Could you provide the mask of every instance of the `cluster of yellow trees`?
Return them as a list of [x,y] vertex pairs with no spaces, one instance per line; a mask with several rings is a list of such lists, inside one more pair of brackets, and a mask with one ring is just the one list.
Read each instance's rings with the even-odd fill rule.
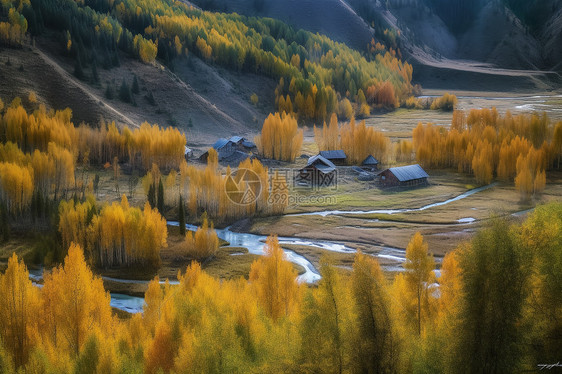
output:
[[[8,12],[8,16],[9,22],[0,22],[0,42],[7,45],[12,46],[17,46],[21,45],[25,36],[28,26],[27,20],[23,15],[18,12],[21,11],[21,5],[19,11],[14,8],[9,8]],[[27,1],[21,1],[21,4],[25,3]]]
[[[367,127],[364,120],[357,126],[353,116],[349,122],[339,126],[335,114],[331,116],[329,125],[324,124],[322,129],[314,127],[315,140],[319,150],[334,150],[341,149],[345,152],[348,162],[352,164],[356,164],[362,162],[368,155],[372,155],[379,160],[384,162],[388,160],[393,150],[389,138],[385,136],[382,132],[377,131],[372,127]],[[402,146],[401,150],[407,153],[407,146]]]
[[221,372],[464,372],[469,373],[486,371],[509,372],[537,370],[537,364],[556,361],[562,339],[562,302],[559,297],[562,253],[562,204],[539,206],[524,223],[513,225],[495,218],[470,241],[444,257],[438,278],[434,271],[435,263],[422,236],[416,233],[406,248],[405,271],[389,282],[374,257],[358,253],[350,271],[330,265],[329,257],[322,259],[320,266],[321,279],[315,288],[296,283],[296,273],[274,236],[267,239],[264,256],[251,265],[250,279],[222,280],[209,277],[195,261],[179,277],[179,286],[160,285],[158,279],[151,282],[146,293],[144,312],[121,321],[113,316],[100,278],[93,276],[87,265],[81,247],[72,243],[63,265],[46,274],[43,288],[33,287],[24,264],[13,255],[4,274],[0,275],[0,362],[4,371],[9,373],[18,368],[31,372],[75,372],[85,368],[103,373],[134,372],[175,372],[198,373]]
[[503,116],[499,115],[495,109],[471,110],[467,115],[462,111],[454,111],[451,130],[429,124],[425,125],[420,124],[413,130],[413,143],[417,158],[425,167],[456,167],[460,172],[473,173],[480,183],[490,183],[494,177],[506,181],[515,180],[517,187],[525,197],[543,190],[546,182],[545,168],[558,164],[562,154],[562,123],[553,124],[545,114],[541,115],[536,114],[528,115],[524,114],[513,116],[508,112]]
[[144,28],[144,37],[157,41],[158,47],[166,50],[168,55],[179,55],[193,53],[208,61],[234,70],[258,73],[280,80],[275,93],[275,102],[280,112],[297,113],[307,119],[324,119],[336,110],[339,103],[353,101],[358,113],[370,111],[364,93],[369,89],[375,93],[370,99],[372,105],[394,106],[398,98],[404,98],[411,93],[412,66],[397,59],[396,54],[380,50],[373,58],[368,60],[358,52],[318,34],[314,34],[301,30],[295,30],[286,24],[275,20],[255,18],[250,19],[233,14],[224,14],[200,11],[187,5],[160,3],[142,0],[128,0],[108,6],[116,10],[111,13],[124,25],[138,29]]
[[62,201],[59,208],[59,228],[64,249],[72,243],[79,243],[86,251],[90,264],[103,268],[119,266],[125,266],[142,265],[156,267],[160,265],[160,249],[167,246],[167,228],[165,219],[159,214],[158,210],[152,209],[147,202],[143,210],[134,207],[130,207],[124,194],[122,200],[123,201],[102,207],[98,213],[96,209],[95,200],[91,197],[83,203],[76,203],[72,201]]
[[98,164],[111,163],[116,156],[121,163],[128,161],[134,164],[137,160],[141,162],[138,166],[148,170],[154,162],[161,168],[169,169],[174,168],[178,169],[180,163],[184,156],[186,140],[184,135],[174,128],[163,128],[145,123],[132,131],[126,126],[120,131],[114,123],[107,124],[101,121],[99,128],[94,128],[84,124],[76,128],[71,120],[73,114],[69,108],[59,111],[47,111],[44,105],[40,105],[39,109],[29,114],[21,104],[21,100],[17,97],[6,109],[0,121],[0,135],[5,141],[15,143],[25,152],[31,152],[36,149],[43,151],[47,151],[51,143],[68,150],[76,160],[86,163],[92,162]]
[[198,259],[202,259],[207,258],[215,254],[218,249],[219,245],[218,237],[212,223],[209,222],[205,215],[202,220],[202,224],[195,232],[189,231],[186,234],[184,242],[180,245],[183,252],[190,257]]
[[[270,192],[288,195],[288,186],[285,177],[277,174],[274,178],[269,179],[268,168],[263,166],[258,159],[247,159],[239,164],[238,169],[235,173],[228,167],[224,176],[217,168],[218,162],[218,155],[214,149],[209,149],[208,165],[203,169],[184,163],[180,169],[181,176],[180,183],[180,190],[184,192],[189,191],[188,210],[194,218],[205,212],[216,221],[226,221],[256,215],[281,214],[288,204],[288,200],[270,200]],[[236,196],[246,194],[255,196],[247,202],[236,199]]]
[[34,192],[49,198],[53,193],[55,200],[77,186],[75,178],[75,167],[77,162],[86,167],[91,163],[99,165],[109,162],[128,162],[146,170],[154,164],[166,169],[179,169],[184,156],[185,136],[176,129],[161,128],[157,125],[152,126],[146,123],[132,131],[126,127],[120,132],[114,123],[109,124],[101,123],[99,128],[93,128],[83,124],[77,129],[71,121],[72,112],[68,108],[62,111],[49,111],[42,105],[32,113],[28,113],[22,105],[20,99],[16,97],[8,107],[0,106],[0,136],[4,141],[0,146],[0,196],[10,212],[15,215],[20,213],[30,206]]
[[303,131],[299,130],[296,118],[291,115],[284,112],[281,116],[279,113],[271,114],[264,120],[261,135],[255,139],[258,150],[264,157],[279,160],[293,162],[302,148],[303,136]]
[[43,152],[36,149],[31,153],[25,153],[14,143],[8,142],[0,145],[0,195],[8,210],[14,215],[20,214],[30,206],[34,191],[40,192],[44,197],[54,192],[55,199],[60,191],[66,195],[66,191],[73,187],[75,182],[74,173],[74,158],[70,152],[52,142],[48,144],[47,151]]
[[453,111],[457,105],[458,101],[457,97],[453,94],[445,93],[442,97],[436,98],[431,102],[430,109],[434,110]]

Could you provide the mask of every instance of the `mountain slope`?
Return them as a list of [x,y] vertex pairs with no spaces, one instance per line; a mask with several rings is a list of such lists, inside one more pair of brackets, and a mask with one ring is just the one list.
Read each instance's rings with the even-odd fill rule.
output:
[[[272,99],[276,83],[270,79],[259,77],[251,74],[231,75],[208,66],[195,57],[191,57],[192,63],[182,60],[176,75],[162,66],[147,65],[122,55],[121,66],[110,70],[99,70],[101,84],[97,85],[78,80],[72,73],[73,69],[72,61],[52,53],[53,46],[50,41],[38,40],[35,47],[3,50],[0,56],[0,78],[4,82],[0,86],[0,97],[8,102],[17,96],[26,98],[31,91],[36,93],[39,100],[51,108],[61,109],[68,107],[72,109],[75,123],[85,122],[94,125],[103,119],[136,128],[144,121],[166,125],[174,125],[187,132],[191,144],[207,144],[213,141],[219,133],[224,136],[253,134],[272,108],[266,105],[253,106],[250,102],[250,95],[254,92]],[[123,102],[117,98],[109,99],[105,96],[106,87],[110,82],[117,90],[123,79],[130,83],[135,75],[139,77],[141,92],[135,96],[136,105]],[[227,86],[220,87],[220,92],[208,90],[209,85],[195,82],[191,86],[189,76],[196,76],[211,83],[221,79]],[[145,98],[148,92],[152,92],[156,105],[151,105]],[[189,67],[194,65],[205,66],[205,70]],[[245,86],[245,82],[254,82],[249,86]],[[185,80],[180,79],[177,75],[183,75]],[[235,90],[234,86],[242,87]],[[191,120],[192,127],[188,126]]]
[[373,36],[373,31],[367,23],[343,0],[239,0],[235,1],[223,0],[195,0],[192,2],[208,10],[218,10],[226,12],[235,12],[246,15],[268,17],[281,20],[298,29],[304,29],[316,33],[323,34],[336,41],[342,42],[358,50],[364,50]]

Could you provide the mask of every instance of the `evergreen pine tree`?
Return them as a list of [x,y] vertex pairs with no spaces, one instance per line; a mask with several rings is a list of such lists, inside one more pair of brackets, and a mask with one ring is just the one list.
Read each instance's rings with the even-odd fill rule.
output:
[[179,202],[179,207],[178,212],[179,210],[179,216],[178,220],[179,224],[180,234],[182,237],[186,235],[186,230],[185,223],[186,225],[185,218],[185,214],[184,203],[181,195],[180,193]]
[[111,83],[108,83],[106,88],[105,95],[107,99],[112,100],[114,97],[114,92],[113,87]]
[[119,99],[123,101],[129,103],[131,102],[131,92],[129,87],[125,79],[123,79],[119,91]]
[[140,92],[140,90],[138,80],[136,74],[133,79],[132,86],[132,93],[137,94],[141,93]]
[[79,55],[77,55],[75,62],[74,70],[74,74],[78,79],[83,80],[84,78],[84,72],[82,66],[81,60]]
[[10,238],[9,216],[8,215],[7,208],[4,203],[0,206],[0,231],[1,237],[3,242],[7,242]]
[[164,189],[162,181],[162,180],[160,177],[158,188],[158,196],[157,207],[160,214],[163,214],[164,208]]
[[156,204],[155,203],[156,197],[155,188],[154,184],[151,184],[149,188],[148,194],[147,197],[149,203],[152,209],[153,208],[154,208]]
[[97,64],[95,60],[95,58],[91,65],[92,75],[92,83],[96,84],[99,83],[99,75],[97,69]]

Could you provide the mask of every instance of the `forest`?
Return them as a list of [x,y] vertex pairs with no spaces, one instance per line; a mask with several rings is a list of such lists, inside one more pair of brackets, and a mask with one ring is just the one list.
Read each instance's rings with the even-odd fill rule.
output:
[[296,274],[273,235],[266,240],[266,255],[252,263],[249,279],[219,280],[207,275],[195,261],[178,275],[179,285],[160,284],[157,279],[151,282],[145,295],[144,312],[122,320],[112,314],[107,293],[100,278],[92,273],[80,244],[71,243],[63,263],[47,275],[41,289],[32,284],[25,264],[14,254],[9,260],[8,268],[0,277],[0,324],[0,368],[7,374],[23,369],[33,373],[73,372],[77,373],[236,372],[412,372],[453,373],[533,371],[540,362],[556,362],[562,340],[562,303],[559,297],[562,287],[562,204],[541,205],[523,222],[512,222],[493,216],[472,239],[446,255],[438,274],[431,250],[418,232],[407,245],[404,271],[389,281],[375,258],[357,251],[351,271],[332,266],[329,255],[321,259],[321,279],[315,288],[296,283]]
[[49,29],[59,34],[60,53],[73,59],[75,64],[74,74],[79,79],[99,83],[98,67],[109,69],[120,64],[120,55],[124,53],[137,58],[146,63],[153,63],[157,57],[172,70],[177,57],[194,55],[210,63],[233,71],[252,73],[272,78],[279,82],[275,91],[275,103],[269,103],[282,111],[298,113],[301,118],[312,120],[324,119],[336,111],[341,118],[350,118],[349,110],[344,109],[352,104],[357,113],[368,114],[371,107],[393,108],[412,94],[412,66],[398,59],[394,50],[382,47],[375,52],[364,55],[322,35],[294,29],[282,22],[267,18],[258,18],[201,11],[179,1],[123,0],[89,0],[82,2],[67,0],[4,0],[0,9],[0,20],[4,15],[9,22],[0,22],[0,41],[8,45],[21,45],[27,30],[33,38],[46,34]]
[[473,173],[477,181],[483,184],[488,184],[495,178],[502,181],[513,181],[523,196],[527,198],[542,191],[546,185],[546,169],[560,169],[560,162],[562,158],[562,122],[553,123],[545,113],[511,115],[509,111],[502,116],[494,109],[471,109],[468,114],[463,111],[454,111],[450,130],[440,126],[418,124],[413,133],[413,147],[418,161],[426,167],[447,168],[457,168],[459,172]]

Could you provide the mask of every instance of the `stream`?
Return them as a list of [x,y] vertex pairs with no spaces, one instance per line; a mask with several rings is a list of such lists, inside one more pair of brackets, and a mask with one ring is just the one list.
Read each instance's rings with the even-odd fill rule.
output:
[[[430,204],[417,208],[393,209],[383,209],[364,211],[350,210],[346,211],[338,210],[333,210],[313,212],[303,213],[289,214],[286,216],[301,216],[318,215],[324,217],[331,215],[352,215],[375,214],[389,214],[387,215],[402,213],[422,211],[435,207],[446,205],[465,198],[477,193],[491,188],[497,185],[497,183],[493,183],[491,184],[472,189],[453,198],[440,202]],[[460,220],[459,223],[463,223]]]
[[[384,214],[392,214],[426,210],[431,208],[445,205],[468,197],[474,194],[493,187],[497,184],[492,184],[484,186],[467,191],[453,198],[440,202],[429,204],[419,208],[401,209],[382,209],[366,211],[344,211],[336,210],[294,214],[288,216],[319,215],[325,217],[329,215]],[[244,247],[248,249],[249,253],[263,255],[265,242],[268,236],[234,232],[228,227],[223,229],[215,229],[218,237],[230,243],[230,247]],[[291,237],[278,237],[279,243],[283,245],[299,245],[313,247],[335,252],[352,253],[356,250],[340,243]],[[303,283],[314,283],[321,278],[318,272],[310,261],[303,256],[289,250],[284,250],[288,260],[303,267],[306,271],[297,277],[297,281]],[[111,306],[132,313],[142,312],[144,304],[144,298],[115,293],[111,293]],[[393,260],[401,264],[405,261],[405,250],[400,248],[383,247],[376,257]],[[43,269],[38,270],[29,270],[30,278],[37,286],[42,286],[38,283],[42,278]],[[102,279],[122,283],[147,283],[150,281],[140,280],[130,280],[108,277],[102,277]],[[386,271],[403,271],[402,265],[386,265],[381,267]],[[187,224],[186,229],[193,231],[198,230],[196,225]],[[167,221],[168,226],[179,226],[178,221]],[[178,281],[170,281],[169,284],[178,284]],[[460,219],[458,223],[464,223]],[[161,279],[161,283],[166,282]]]

